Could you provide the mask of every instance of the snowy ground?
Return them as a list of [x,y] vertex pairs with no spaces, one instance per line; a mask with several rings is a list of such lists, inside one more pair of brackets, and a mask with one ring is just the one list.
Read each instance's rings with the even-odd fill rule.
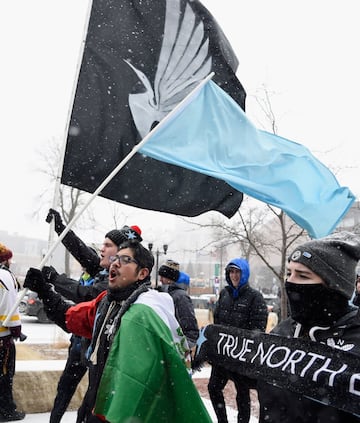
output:
[[[49,421],[50,413],[40,413],[38,414],[28,414],[23,421],[29,423],[48,423]],[[76,412],[66,412],[62,420],[62,423],[75,423],[76,419]],[[228,408],[228,419],[229,423],[237,423],[237,413],[233,410]],[[214,423],[217,421],[210,402],[209,400],[204,399],[204,402],[212,419]],[[258,421],[255,417],[251,417],[250,423],[257,423]]]

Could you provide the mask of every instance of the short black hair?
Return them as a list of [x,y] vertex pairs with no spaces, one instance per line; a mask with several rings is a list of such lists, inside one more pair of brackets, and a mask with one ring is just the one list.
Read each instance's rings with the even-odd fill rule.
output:
[[134,257],[134,258],[138,263],[140,268],[145,268],[149,269],[150,274],[154,265],[154,258],[151,252],[143,246],[140,242],[132,240],[124,242],[120,245],[118,250],[128,248],[132,250]]

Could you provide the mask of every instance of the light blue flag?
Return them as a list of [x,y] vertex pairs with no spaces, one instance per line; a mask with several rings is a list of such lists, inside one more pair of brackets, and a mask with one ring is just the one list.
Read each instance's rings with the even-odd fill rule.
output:
[[332,232],[350,208],[356,198],[347,187],[341,187],[332,172],[311,154],[307,148],[300,144],[255,128],[235,101],[213,82],[209,80],[183,108],[151,135],[148,140],[139,151],[153,158],[215,177],[225,181],[234,188],[252,197],[281,209],[300,226],[307,230],[310,236],[316,238],[325,236]]

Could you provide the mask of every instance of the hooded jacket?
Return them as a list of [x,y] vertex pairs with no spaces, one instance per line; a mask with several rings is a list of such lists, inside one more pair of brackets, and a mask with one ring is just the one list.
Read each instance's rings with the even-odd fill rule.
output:
[[[296,393],[269,385],[264,382],[259,380],[257,385],[259,400],[261,405],[259,423],[276,423],[280,422],[285,423],[345,423],[349,423],[360,422],[360,407],[359,410],[359,417],[309,399]],[[306,332],[301,325],[290,318],[282,321],[271,333],[290,338],[299,338],[310,339],[315,342],[319,342],[335,348],[339,348],[350,352],[360,356],[360,317],[357,310],[349,307],[349,312],[341,318],[330,328],[325,328],[317,326]]]
[[[237,258],[230,261],[227,266],[225,272],[226,281],[228,285],[221,292],[215,307],[214,316],[214,323],[252,330],[253,329],[265,330],[268,315],[266,303],[261,293],[249,286],[248,281],[250,275],[249,264],[245,259]],[[229,274],[229,270],[231,266],[238,268],[241,272],[241,279],[238,287],[236,289],[232,284]]]
[[71,229],[65,236],[62,242],[63,244],[70,253],[90,275],[94,280],[92,284],[90,285],[79,284],[79,281],[68,277],[66,274],[55,274],[48,281],[54,285],[57,292],[61,293],[67,299],[77,303],[85,301],[89,301],[95,298],[103,291],[107,289],[108,283],[108,270],[100,267],[100,258],[96,251],[84,243]]

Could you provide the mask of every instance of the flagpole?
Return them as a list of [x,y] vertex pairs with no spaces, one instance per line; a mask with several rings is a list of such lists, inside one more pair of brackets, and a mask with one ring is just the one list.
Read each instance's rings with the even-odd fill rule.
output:
[[[77,64],[75,81],[73,85],[71,96],[70,106],[68,110],[67,119],[65,128],[64,133],[63,140],[60,152],[59,163],[57,174],[55,182],[54,194],[52,204],[52,208],[56,209],[58,205],[60,195],[60,191],[61,177],[65,155],[66,148],[67,134],[68,134],[71,117],[71,113],[73,106],[76,93],[76,87],[80,72],[82,59],[84,51],[86,39],[87,34],[90,20],[92,5],[93,1],[89,0],[84,27],[81,45]],[[54,238],[54,221],[53,219],[49,226],[48,249],[53,244]]]
[[[58,237],[56,241],[51,245],[48,251],[39,264],[40,269],[44,266],[56,248],[71,229],[78,219],[97,196],[104,188],[116,175],[124,166],[143,146],[149,140],[151,136],[171,119],[180,110],[185,107],[195,94],[199,92],[204,85],[214,76],[214,72],[211,72],[208,76],[201,81],[187,96],[152,129],[142,140],[142,141],[135,145],[129,153],[107,177],[92,194],[89,199],[67,225],[63,231]],[[3,326],[6,326],[12,314],[13,314],[28,291],[26,287],[18,297],[16,302],[3,323]]]

